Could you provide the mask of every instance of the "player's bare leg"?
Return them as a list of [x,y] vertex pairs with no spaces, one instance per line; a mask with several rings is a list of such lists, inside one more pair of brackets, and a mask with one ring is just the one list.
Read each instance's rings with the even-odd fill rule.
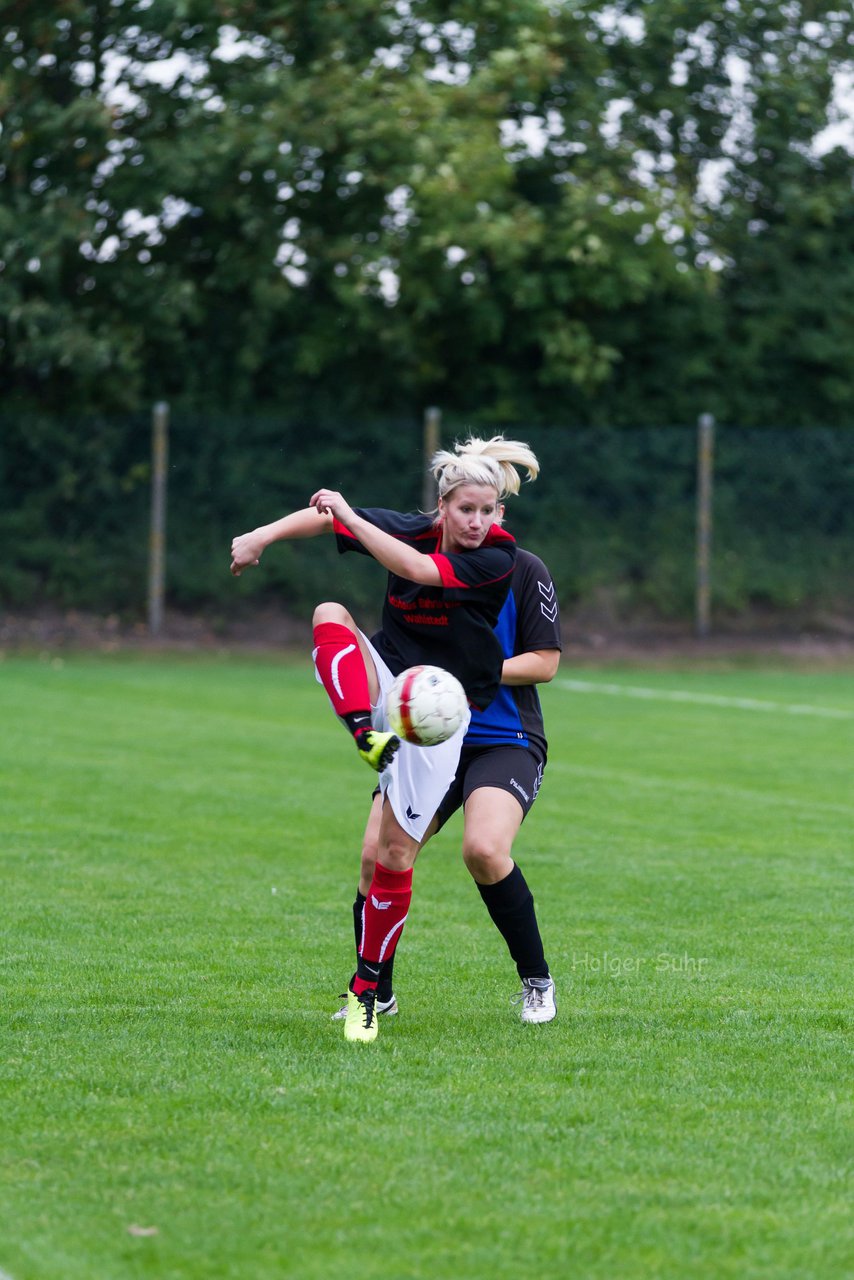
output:
[[503,880],[511,873],[515,864],[510,854],[524,815],[520,805],[510,792],[498,787],[480,787],[469,796],[464,808],[463,859],[472,876],[479,885],[491,885]]

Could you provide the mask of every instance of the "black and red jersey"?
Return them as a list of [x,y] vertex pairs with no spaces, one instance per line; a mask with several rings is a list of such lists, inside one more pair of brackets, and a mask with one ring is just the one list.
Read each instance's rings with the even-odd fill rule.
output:
[[[370,639],[394,675],[413,665],[424,663],[445,668],[460,680],[472,705],[482,709],[489,705],[498,690],[504,654],[499,640],[493,631],[511,585],[516,553],[515,539],[496,524],[492,526],[479,548],[446,554],[441,551],[442,531],[429,514],[403,513],[377,508],[356,508],[356,515],[433,559],[441,575],[441,586],[424,586],[389,572],[380,631]],[[370,555],[355,536],[336,519],[333,525],[339,551],[355,550]]]

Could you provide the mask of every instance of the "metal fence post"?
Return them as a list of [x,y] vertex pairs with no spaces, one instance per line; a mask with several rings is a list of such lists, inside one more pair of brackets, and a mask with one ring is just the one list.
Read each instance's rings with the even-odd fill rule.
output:
[[153,406],[152,419],[152,473],[149,551],[148,607],[148,624],[150,633],[156,636],[161,632],[163,618],[165,542],[168,448],[169,404],[160,400]]
[[701,638],[709,635],[711,612],[711,562],[713,471],[715,420],[712,414],[703,413],[698,420],[697,461],[696,579],[696,633]]
[[434,480],[429,468],[432,457],[438,450],[440,446],[441,410],[437,407],[433,406],[427,408],[424,413],[423,436],[424,475],[421,507],[424,512],[432,511],[436,505],[436,489]]

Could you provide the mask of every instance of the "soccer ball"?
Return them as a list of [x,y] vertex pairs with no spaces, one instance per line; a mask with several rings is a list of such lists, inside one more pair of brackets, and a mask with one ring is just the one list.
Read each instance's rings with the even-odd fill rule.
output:
[[391,727],[396,734],[407,742],[421,746],[438,745],[453,736],[465,719],[469,703],[461,683],[450,673],[438,667],[426,665],[418,665],[405,670],[397,676],[389,690],[386,701],[386,712]]

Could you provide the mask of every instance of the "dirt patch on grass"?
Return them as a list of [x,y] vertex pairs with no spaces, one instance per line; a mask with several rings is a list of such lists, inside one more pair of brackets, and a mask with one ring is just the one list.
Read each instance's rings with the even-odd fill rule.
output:
[[[73,610],[44,609],[24,613],[10,612],[0,615],[0,653],[122,652],[131,651],[307,654],[311,648],[311,623],[274,609],[244,610],[228,615],[193,615],[167,611],[160,634],[152,636],[146,622],[113,614],[104,616]],[[843,618],[823,619],[806,626],[755,617],[719,625],[708,637],[698,638],[687,625],[639,623],[604,627],[592,619],[563,613],[564,661],[597,664],[626,662],[699,665],[772,659],[817,667],[854,666],[854,625]]]

